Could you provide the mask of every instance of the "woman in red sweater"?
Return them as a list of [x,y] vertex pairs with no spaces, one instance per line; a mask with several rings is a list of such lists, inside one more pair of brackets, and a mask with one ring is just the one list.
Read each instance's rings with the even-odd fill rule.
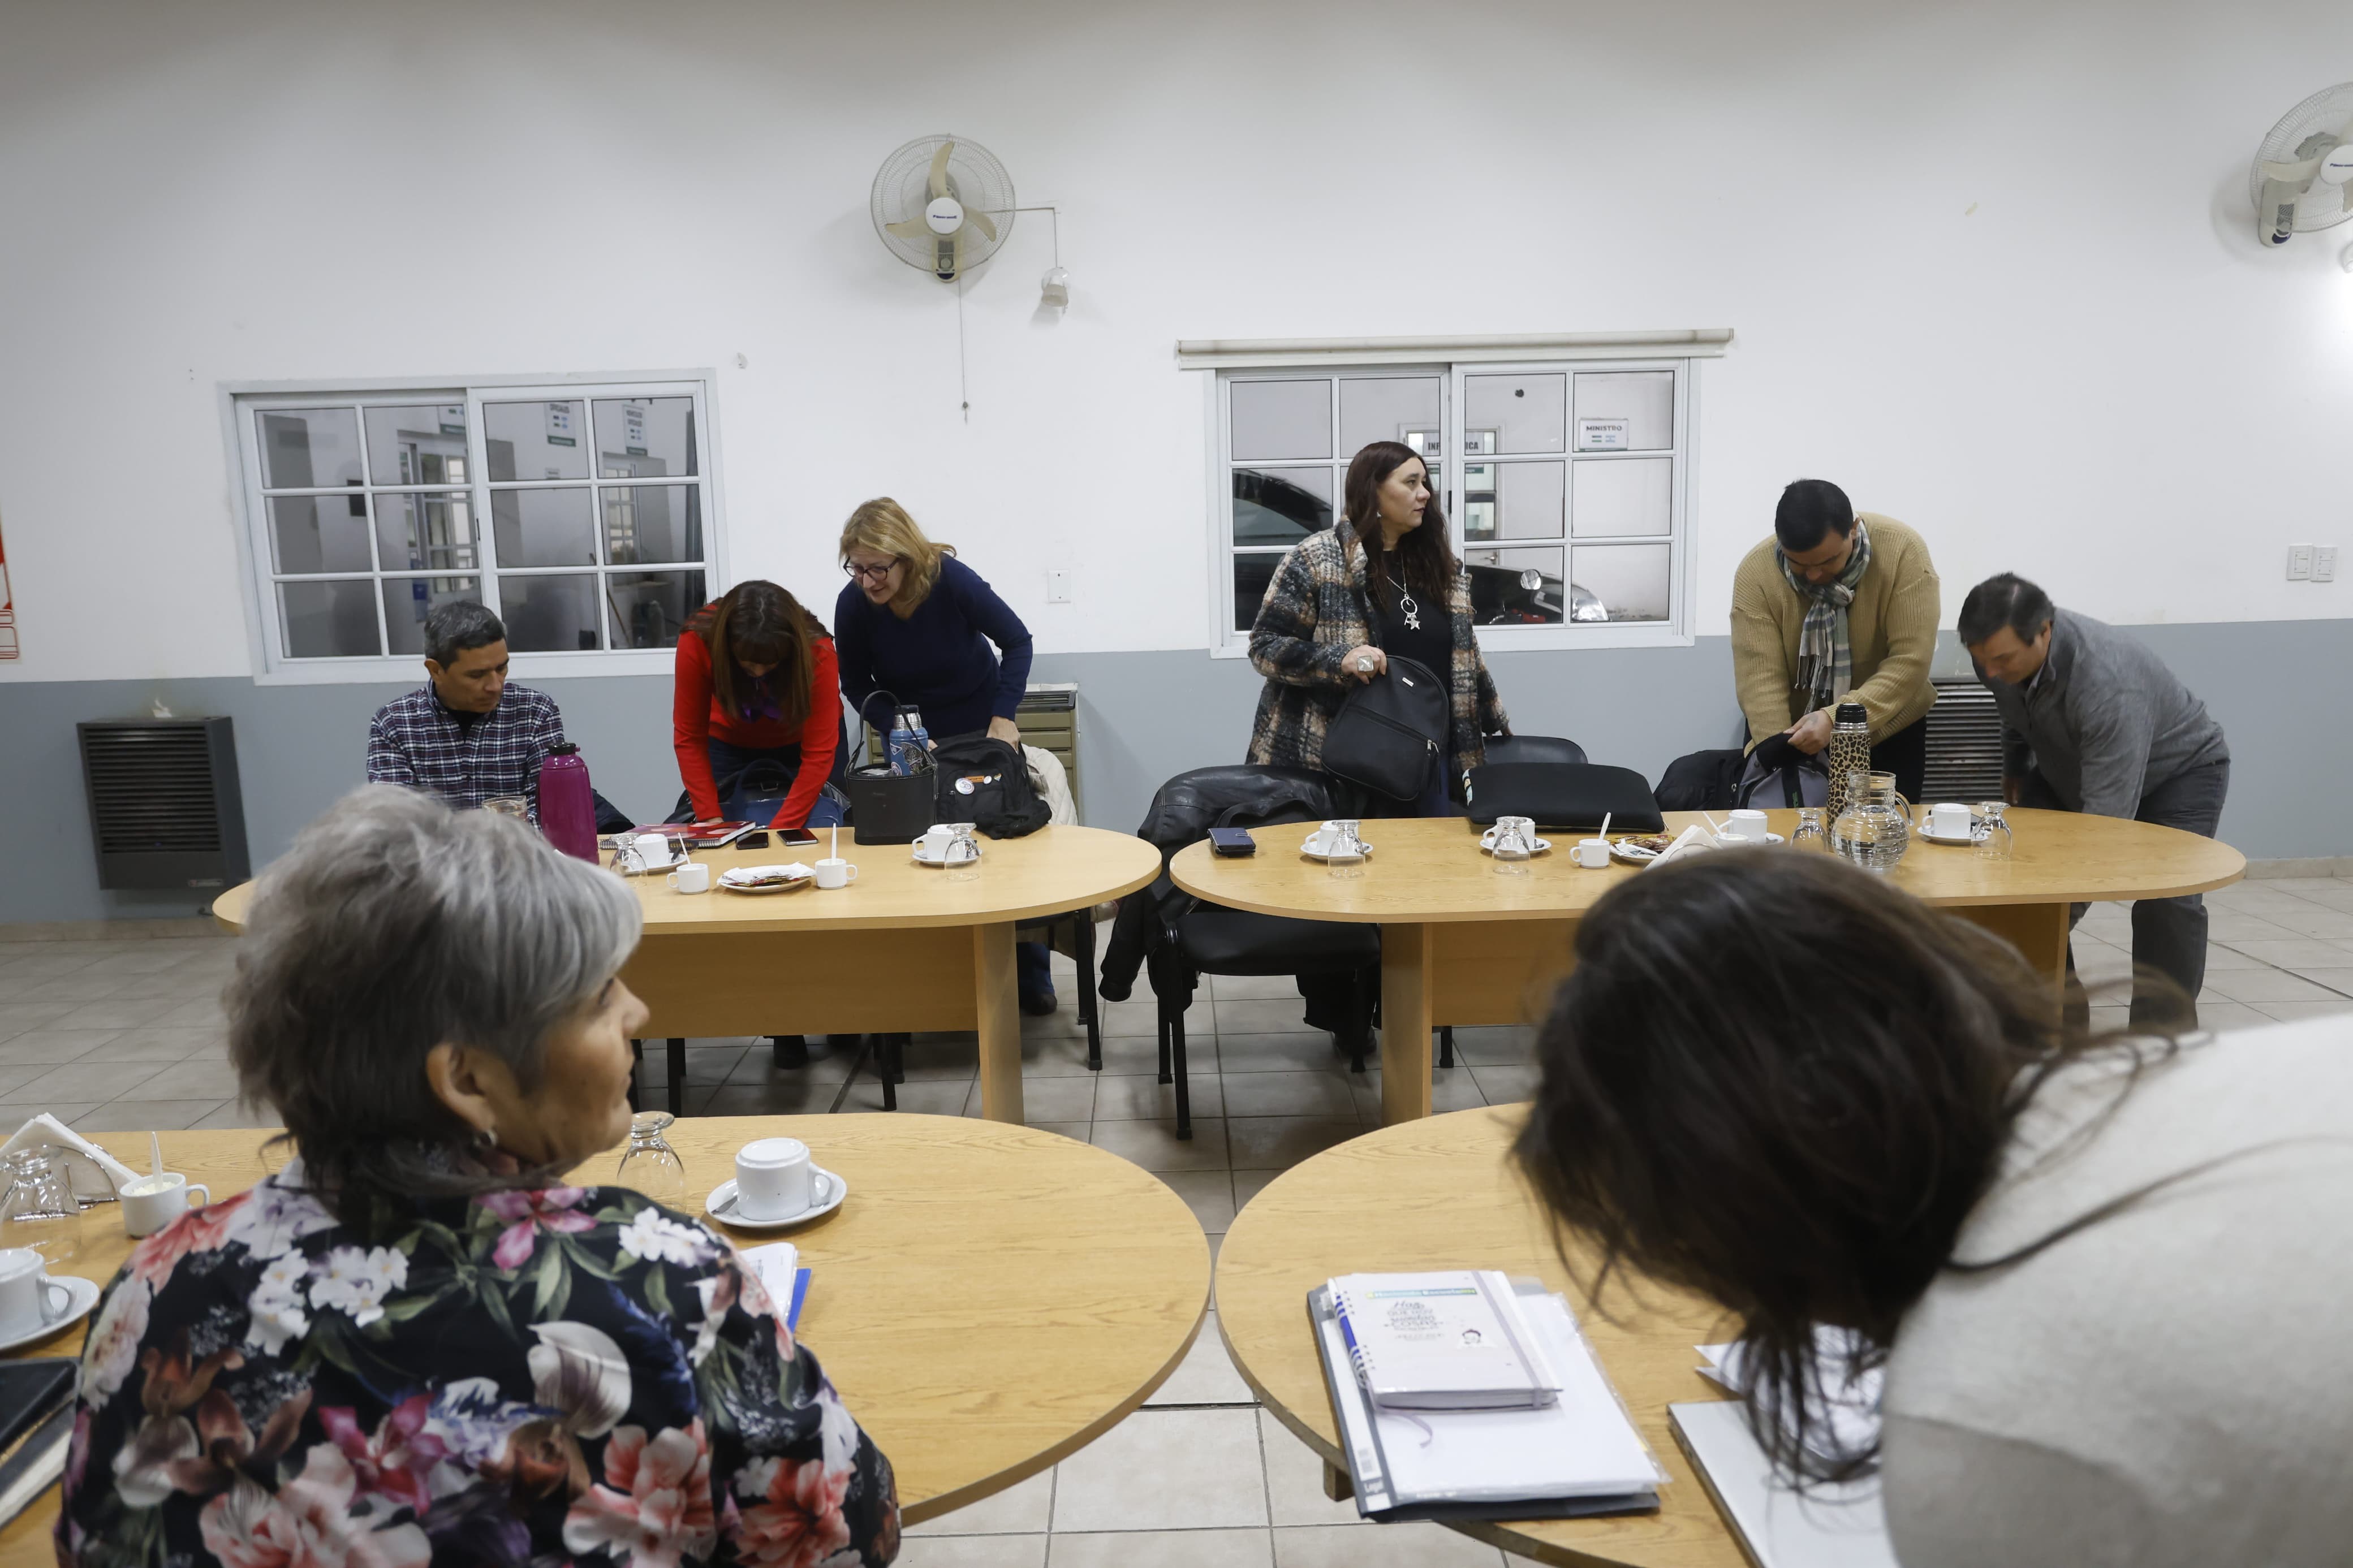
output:
[[782,830],[838,825],[846,803],[827,784],[836,757],[842,723],[836,652],[825,627],[783,588],[762,579],[740,584],[691,617],[677,646],[673,723],[674,744],[683,782],[699,824],[723,820],[722,786],[755,761],[776,761],[793,774],[793,784],[770,826]]

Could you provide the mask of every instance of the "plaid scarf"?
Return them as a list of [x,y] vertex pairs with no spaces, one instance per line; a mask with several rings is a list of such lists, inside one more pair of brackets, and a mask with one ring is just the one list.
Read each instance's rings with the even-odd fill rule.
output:
[[1859,518],[1853,526],[1853,546],[1848,563],[1837,579],[1826,584],[1810,584],[1792,567],[1785,552],[1777,546],[1776,560],[1786,581],[1809,604],[1799,632],[1799,668],[1795,689],[1809,694],[1810,711],[1829,707],[1852,686],[1852,656],[1848,609],[1872,560],[1868,531]]

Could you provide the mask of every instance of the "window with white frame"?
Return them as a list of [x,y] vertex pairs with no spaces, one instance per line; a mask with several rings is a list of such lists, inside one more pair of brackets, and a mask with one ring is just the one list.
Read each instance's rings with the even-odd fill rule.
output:
[[1479,635],[1489,647],[1604,646],[1688,641],[1686,492],[1690,396],[1688,361],[1667,359],[1236,369],[1219,373],[1217,432],[1219,493],[1219,650],[1241,651],[1263,595],[1286,551],[1345,510],[1345,475],[1353,454],[1373,440],[1397,440],[1423,454],[1460,556],[1469,569]]
[[396,661],[405,671],[423,651],[423,621],[438,604],[476,598],[501,616],[513,654],[566,656],[561,662],[594,668],[630,651],[674,647],[685,619],[707,602],[716,563],[706,384],[694,382],[396,388],[346,395],[238,393],[234,400],[264,651],[271,670],[343,667],[367,676]]

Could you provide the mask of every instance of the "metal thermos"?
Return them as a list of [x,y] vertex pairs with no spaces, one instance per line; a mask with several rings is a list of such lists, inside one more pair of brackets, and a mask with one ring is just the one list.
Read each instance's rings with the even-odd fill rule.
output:
[[892,773],[904,776],[916,771],[913,759],[929,749],[929,736],[918,710],[902,709],[896,717],[887,742],[887,749]]
[[550,843],[564,852],[594,864],[599,862],[595,806],[587,767],[576,744],[565,741],[554,745],[541,764],[538,796],[540,826]]

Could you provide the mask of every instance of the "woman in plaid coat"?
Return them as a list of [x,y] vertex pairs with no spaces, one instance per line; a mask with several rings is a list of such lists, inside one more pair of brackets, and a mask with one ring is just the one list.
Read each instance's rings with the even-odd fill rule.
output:
[[[1403,808],[1398,815],[1448,815],[1451,783],[1482,760],[1484,735],[1508,732],[1508,722],[1476,640],[1467,572],[1457,563],[1421,458],[1398,442],[1380,441],[1366,446],[1351,462],[1345,488],[1345,516],[1331,529],[1309,535],[1286,554],[1263,597],[1249,640],[1251,662],[1267,679],[1257,710],[1248,762],[1320,767],[1324,731],[1349,689],[1386,670],[1388,652],[1419,661],[1449,679],[1451,715],[1445,774],[1424,800]],[[1348,520],[1377,518],[1377,528],[1359,531]]]

